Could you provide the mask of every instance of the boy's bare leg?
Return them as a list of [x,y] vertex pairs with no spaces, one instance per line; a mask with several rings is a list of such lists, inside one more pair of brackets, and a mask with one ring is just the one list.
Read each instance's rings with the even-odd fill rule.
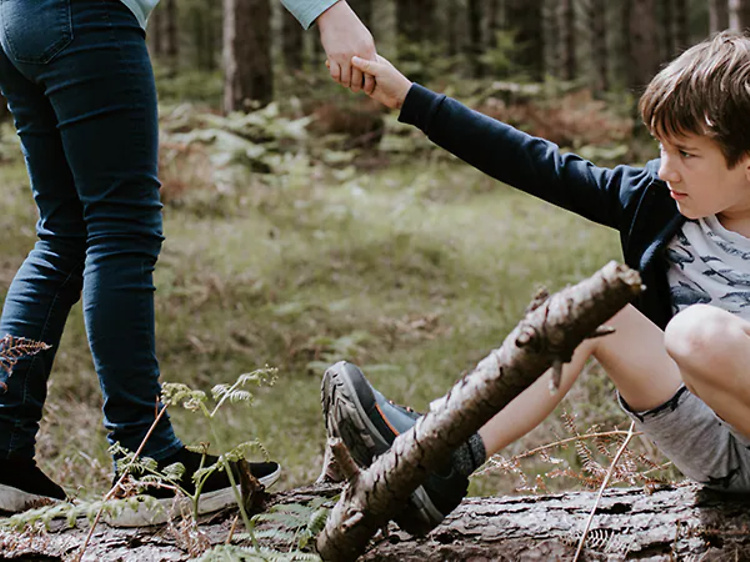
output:
[[[630,304],[607,323],[617,330],[612,335],[583,342],[575,352],[571,362],[565,365],[559,392],[553,396],[549,390],[549,372],[544,375],[486,424],[479,432],[489,456],[493,454],[527,433],[547,417],[561,401],[579,375],[587,359],[593,355],[609,375],[625,401],[636,411],[645,411],[656,407],[671,399],[682,383],[679,367],[667,352],[665,345],[665,333]],[[748,364],[750,364],[750,349],[748,349]]]
[[676,316],[667,327],[665,333],[667,350],[679,366],[681,376],[689,390],[700,398],[722,419],[731,425],[744,436],[750,438],[750,323],[732,314],[717,308],[705,305],[694,305]]

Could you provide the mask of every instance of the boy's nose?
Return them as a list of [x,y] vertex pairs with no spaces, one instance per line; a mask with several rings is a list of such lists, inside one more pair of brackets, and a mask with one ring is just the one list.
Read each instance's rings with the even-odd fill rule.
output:
[[680,181],[680,176],[678,172],[672,168],[669,164],[668,158],[662,157],[659,168],[658,173],[659,178],[666,182],[675,183]]

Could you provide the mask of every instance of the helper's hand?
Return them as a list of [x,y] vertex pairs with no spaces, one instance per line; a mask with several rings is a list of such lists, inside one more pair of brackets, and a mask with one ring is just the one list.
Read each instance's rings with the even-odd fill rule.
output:
[[327,63],[332,79],[355,92],[359,92],[363,87],[364,78],[364,91],[369,92],[374,89],[374,82],[372,77],[363,77],[361,70],[352,67],[351,60],[353,56],[374,60],[377,55],[373,39],[371,34],[344,0],[340,0],[318,17],[317,22],[320,31],[321,41],[327,56]]
[[372,91],[364,90],[370,97],[392,109],[400,109],[411,87],[412,83],[386,59],[378,55],[376,61],[366,60],[356,56],[352,58],[352,65],[364,73],[366,77],[374,77],[375,85]]

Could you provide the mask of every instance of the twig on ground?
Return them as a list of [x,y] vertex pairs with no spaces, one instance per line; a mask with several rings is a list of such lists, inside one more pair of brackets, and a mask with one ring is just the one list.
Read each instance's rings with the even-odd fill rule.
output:
[[622,455],[626,449],[631,439],[637,434],[634,430],[634,422],[631,422],[627,435],[624,441],[613,459],[609,469],[600,488],[580,540],[574,557],[573,562],[577,562],[585,544],[588,533],[594,516],[604,492],[614,471],[616,465]]

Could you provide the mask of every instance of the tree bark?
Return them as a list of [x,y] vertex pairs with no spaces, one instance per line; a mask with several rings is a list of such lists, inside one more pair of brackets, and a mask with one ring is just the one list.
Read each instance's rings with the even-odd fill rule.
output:
[[558,14],[560,35],[558,48],[562,54],[561,60],[562,66],[562,78],[565,80],[574,80],[577,75],[576,42],[576,34],[575,27],[576,21],[573,0],[559,0],[558,7]]
[[542,24],[542,0],[506,0],[505,7],[505,21],[507,29],[516,30],[516,39],[517,51],[514,59],[518,62],[518,70],[527,73],[532,80],[540,81],[543,77],[544,65],[544,42]]
[[304,41],[303,30],[298,21],[286,10],[282,10],[282,52],[285,65],[288,72],[300,71],[303,65]]
[[730,29],[738,31],[743,31],[750,27],[750,0],[729,0],[729,25]]
[[[379,534],[359,560],[387,562],[422,562],[426,560],[481,562],[492,560],[523,562],[555,560],[571,560],[590,512],[595,504],[596,494],[591,492],[570,492],[565,494],[467,499],[425,538],[413,538],[390,523],[388,539]],[[676,560],[734,561],[745,560],[750,549],[750,513],[745,496],[713,494],[693,486],[660,489],[648,495],[641,488],[620,488],[607,490],[599,503],[583,553],[585,561],[644,560],[651,562],[672,562]],[[97,529],[84,558],[84,562],[140,562],[146,560],[181,562],[194,558],[169,528],[113,529],[101,524]],[[43,560],[50,562],[63,562],[82,545],[88,530],[88,523],[83,519],[71,530],[59,520],[52,521],[49,533],[24,536],[0,529],[0,561]],[[339,486],[320,485],[286,491],[270,498],[269,505],[304,504],[318,497],[332,497],[340,491]],[[200,527],[211,545],[225,543],[237,510],[227,510],[201,520]]]
[[335,562],[352,560],[363,553],[375,532],[401,511],[409,495],[424,481],[428,471],[435,469],[455,448],[466,440],[553,365],[557,371],[562,369],[562,364],[569,361],[576,347],[585,339],[594,335],[598,327],[634,298],[641,290],[640,278],[636,272],[612,262],[587,280],[566,289],[541,302],[535,302],[534,307],[505,340],[500,348],[481,361],[473,372],[459,381],[439,403],[433,403],[432,411],[419,419],[414,427],[399,436],[389,450],[375,460],[371,467],[352,478],[330,516],[317,542],[318,550],[325,560]]
[[727,29],[729,26],[729,21],[728,0],[709,0],[709,25],[711,34]]
[[224,97],[224,108],[227,113],[234,111],[248,111],[254,101],[266,106],[273,98],[273,75],[271,61],[271,12],[269,0],[224,0],[224,37],[223,54],[225,78]]
[[675,49],[671,56],[673,57],[679,52],[689,47],[689,15],[690,5],[687,0],[674,0],[674,45]]
[[659,50],[656,42],[658,35],[655,23],[655,0],[633,0],[625,3],[630,5],[629,16],[629,85],[632,90],[639,92],[645,87],[658,70],[659,66]]
[[178,23],[178,15],[177,0],[167,0],[165,4],[164,18],[165,22],[165,53],[170,71],[173,73],[177,72],[179,61],[179,46]]
[[591,45],[593,57],[593,92],[600,93],[609,90],[610,86],[608,72],[608,56],[606,14],[606,4],[605,0],[591,0],[591,20],[593,29],[591,35]]
[[482,22],[482,4],[481,0],[468,0],[468,6],[467,10],[468,20],[468,55],[473,77],[478,78],[482,77],[484,73],[484,68],[480,58],[483,53]]

